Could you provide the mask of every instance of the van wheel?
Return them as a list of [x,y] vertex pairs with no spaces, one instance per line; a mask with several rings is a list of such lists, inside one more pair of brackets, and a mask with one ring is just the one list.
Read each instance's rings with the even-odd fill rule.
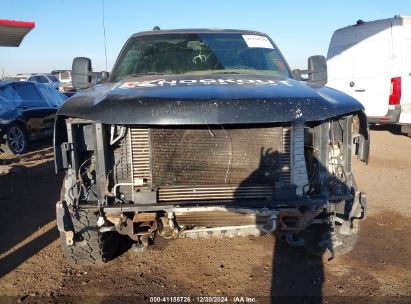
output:
[[401,128],[401,132],[405,134],[407,134],[408,137],[411,137],[411,124],[406,124],[408,125],[402,125]]
[[2,158],[13,157],[13,156],[25,153],[27,150],[28,143],[28,139],[25,128],[18,124],[12,124],[7,127],[5,134],[5,143],[0,145],[0,147],[3,152],[1,155]]

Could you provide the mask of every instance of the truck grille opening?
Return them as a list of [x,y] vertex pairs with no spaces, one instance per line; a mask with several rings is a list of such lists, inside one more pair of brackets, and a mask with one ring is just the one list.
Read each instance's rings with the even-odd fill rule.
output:
[[265,214],[243,213],[239,212],[227,211],[205,211],[203,212],[190,212],[186,213],[182,212],[178,212],[174,213],[175,218],[176,222],[179,226],[190,227],[213,227],[230,226],[253,225],[268,226],[272,225],[272,217],[270,213]]
[[158,190],[158,201],[217,200],[227,200],[261,198],[269,198],[274,196],[274,185],[279,182],[290,183],[290,129],[286,127],[271,126],[257,127],[207,126],[205,127],[189,127],[147,128],[131,127],[127,141],[130,147],[133,179],[143,179],[147,181],[146,188]]

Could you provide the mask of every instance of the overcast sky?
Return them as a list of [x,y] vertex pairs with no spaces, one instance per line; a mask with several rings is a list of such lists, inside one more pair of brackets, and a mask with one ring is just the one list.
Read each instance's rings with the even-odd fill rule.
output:
[[[110,71],[122,46],[130,35],[138,31],[151,30],[156,24],[163,29],[180,28],[225,28],[259,30],[266,33],[275,41],[292,68],[305,68],[307,58],[312,55],[326,55],[329,42],[333,32],[338,28],[353,24],[359,19],[366,21],[388,18],[397,15],[411,16],[411,0],[316,0],[291,0],[285,1],[269,0],[265,1],[253,0],[218,0],[196,1],[176,0],[172,1],[162,0],[104,0],[108,69]],[[49,72],[54,69],[71,69],[72,58],[79,56],[85,56],[92,59],[94,71],[105,70],[103,23],[103,0],[1,0],[0,18],[23,21],[34,21],[36,26],[23,41],[19,48],[0,47],[0,77],[3,69],[6,75],[28,72]]]

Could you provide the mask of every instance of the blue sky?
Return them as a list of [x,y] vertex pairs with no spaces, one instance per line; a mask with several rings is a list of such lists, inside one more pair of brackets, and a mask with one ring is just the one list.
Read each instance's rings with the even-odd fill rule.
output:
[[[313,1],[305,0],[278,1],[274,0],[219,0],[196,1],[176,0],[172,1],[160,0],[151,1],[133,0],[105,0],[105,17],[108,67],[110,71],[122,46],[130,35],[138,31],[151,30],[156,24],[165,29],[176,28],[229,28],[259,30],[268,34],[277,44],[292,68],[305,68],[307,58],[311,55],[326,55],[328,46],[332,33],[338,28],[353,24],[359,19],[367,21],[392,17],[399,14],[411,16],[411,0],[346,0],[342,1],[324,0]],[[70,69],[73,57],[84,56],[92,59],[94,70],[105,70],[104,44],[102,20],[103,12],[103,0],[0,0],[1,4],[0,19],[9,19],[23,21],[35,21],[36,28],[27,36],[19,48],[0,47],[0,76],[3,69],[6,75],[27,72],[49,72],[53,69]]]

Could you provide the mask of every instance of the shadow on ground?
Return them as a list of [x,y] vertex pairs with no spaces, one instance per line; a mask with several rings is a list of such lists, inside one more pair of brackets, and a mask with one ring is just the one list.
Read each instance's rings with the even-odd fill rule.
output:
[[400,135],[408,137],[407,134],[401,132],[401,126],[399,125],[388,124],[384,125],[370,125],[370,129],[374,131],[387,131],[394,135]]
[[[266,300],[272,303],[322,303],[322,291],[324,280],[324,269],[322,257],[312,255],[303,247],[293,247],[281,238],[280,234],[274,233],[275,243],[273,250],[271,289],[271,298]],[[268,185],[278,182],[278,177],[279,163],[283,156],[281,154],[270,149],[265,150],[262,146],[259,167],[242,182],[235,193],[241,193],[242,188],[255,184],[257,182]],[[312,228],[307,228],[307,233],[303,235],[307,247],[310,243],[312,248],[323,254],[325,250],[317,245],[321,240],[321,236],[320,231],[313,231]],[[294,197],[290,195],[289,202],[292,202]],[[256,291],[250,291],[252,295]],[[241,195],[236,195],[240,199]]]
[[324,268],[322,258],[313,256],[307,252],[304,248],[292,247],[282,240],[276,240],[274,250],[272,270],[271,303],[322,303],[322,291],[324,280]]
[[[58,233],[56,228],[49,229],[41,234],[37,233],[38,236],[32,236],[41,228],[55,219],[55,204],[58,199],[62,181],[62,175],[56,175],[54,171],[54,164],[50,152],[49,140],[36,143],[28,153],[12,160],[12,170],[7,174],[0,177],[0,277],[4,276],[46,246],[58,238]],[[37,154],[34,148],[42,151]]]

